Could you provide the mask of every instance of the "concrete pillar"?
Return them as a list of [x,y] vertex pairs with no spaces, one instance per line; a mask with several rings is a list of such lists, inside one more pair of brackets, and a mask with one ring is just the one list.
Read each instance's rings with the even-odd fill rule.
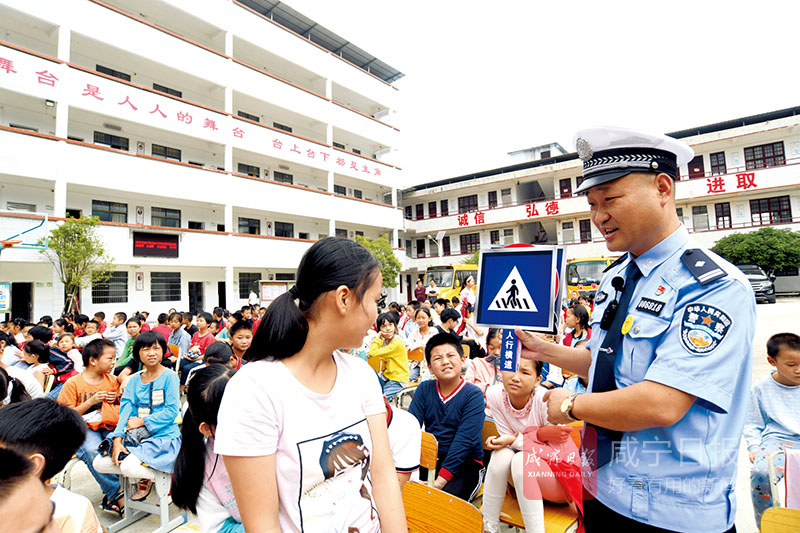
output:
[[332,145],[333,141],[333,125],[329,123],[329,124],[326,125],[326,144],[331,145]]
[[233,232],[235,231],[233,223],[233,205],[227,202],[224,207],[224,223],[226,232]]
[[392,248],[397,248],[399,243],[399,230],[396,228],[392,230],[391,237],[391,244]]
[[391,191],[391,202],[393,206],[399,206],[398,199],[398,189],[392,186]]
[[228,113],[233,113],[233,104],[232,100],[233,96],[233,89],[230,87],[224,87],[224,111]]
[[71,28],[61,25],[58,30],[57,57],[63,61],[70,61],[71,47]]
[[334,172],[332,171],[328,171],[327,176],[327,191],[330,192],[334,192]]
[[326,98],[331,99],[333,98],[332,89],[332,80],[328,77],[325,82],[325,94]]
[[331,236],[336,236],[336,221],[332,218],[330,221],[329,219],[328,235]]
[[229,143],[224,146],[224,159],[223,166],[226,171],[236,171],[233,164],[232,145]]
[[[58,217],[65,217],[66,213],[67,193],[67,183],[66,179],[62,174],[62,165],[56,164],[56,171],[53,189],[53,216]],[[65,151],[69,146],[64,142],[58,142],[56,148],[57,158],[57,162],[65,159]]]
[[234,56],[233,45],[233,32],[229,31],[225,31],[225,43],[224,52],[226,56],[232,57]]
[[224,275],[226,298],[226,307],[230,310],[236,310],[238,306],[236,305],[238,301],[238,292],[237,287],[234,286],[234,268],[231,264],[224,267]]

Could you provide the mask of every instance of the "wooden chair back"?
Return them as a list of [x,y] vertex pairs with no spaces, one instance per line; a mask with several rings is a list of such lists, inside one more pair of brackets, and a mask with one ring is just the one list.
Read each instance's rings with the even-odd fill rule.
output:
[[761,533],[787,533],[800,531],[800,510],[796,509],[777,507],[771,507],[766,510],[762,516],[761,525]]
[[499,434],[495,422],[491,419],[486,418],[484,422],[481,438],[484,449],[486,449],[486,440],[491,436],[499,436]]
[[438,455],[438,444],[437,440],[433,434],[426,432],[422,432],[421,441],[420,467],[428,469],[427,483],[432,487],[434,482]]
[[409,533],[451,533],[455,531],[462,533],[482,533],[482,514],[475,507],[463,500],[437,489],[413,482],[404,484],[403,491],[403,500]]
[[461,344],[463,350],[464,356],[467,359],[469,359],[470,355],[470,346],[467,344]]
[[46,396],[52,389],[54,385],[55,381],[55,374],[49,374],[44,377],[43,391]]
[[420,361],[424,359],[424,347],[418,347],[408,352],[408,361],[418,360]]

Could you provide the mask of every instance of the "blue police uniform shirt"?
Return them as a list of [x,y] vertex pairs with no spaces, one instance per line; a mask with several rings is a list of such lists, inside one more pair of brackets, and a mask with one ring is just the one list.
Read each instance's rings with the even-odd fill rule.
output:
[[[616,458],[596,471],[596,489],[591,481],[585,481],[586,488],[602,503],[619,514],[650,525],[676,531],[726,531],[733,526],[736,513],[734,492],[738,451],[747,409],[752,369],[752,346],[756,320],[755,299],[750,284],[738,269],[705,248],[701,250],[728,275],[703,287],[680,259],[685,250],[697,247],[682,224],[674,233],[634,260],[642,273],[635,288],[628,310],[618,310],[632,319],[615,363],[616,385],[621,388],[646,380],[660,383],[697,397],[683,418],[672,426],[624,432]],[[587,345],[592,354],[589,387],[591,391],[597,353],[606,335],[599,325],[603,312],[616,295],[610,281],[616,276],[624,276],[630,256],[612,267],[602,279],[597,292],[608,295],[595,308],[590,321],[593,334]]]

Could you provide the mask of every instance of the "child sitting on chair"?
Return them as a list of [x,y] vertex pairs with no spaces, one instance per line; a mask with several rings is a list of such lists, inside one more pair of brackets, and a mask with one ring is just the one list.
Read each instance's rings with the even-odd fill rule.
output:
[[425,426],[425,430],[435,436],[439,445],[434,486],[467,501],[471,500],[479,489],[483,476],[483,450],[481,440],[485,404],[481,390],[476,386],[465,381],[461,375],[465,360],[464,353],[458,338],[449,333],[439,333],[432,337],[426,345],[425,354],[426,361],[437,380],[423,381],[417,388],[408,411],[415,416],[420,424]]
[[[91,503],[86,497],[72,492],[59,485],[45,483],[63,469],[83,442],[86,434],[86,425],[77,412],[46,398],[13,404],[0,409],[0,447],[9,449],[27,457],[34,465],[34,473],[38,476],[54,506],[54,520],[62,533],[102,533],[102,528]],[[5,524],[8,517],[4,515],[2,519]],[[10,530],[18,531],[13,524]]]
[[[540,387],[542,362],[521,358],[517,372],[502,371],[502,383],[487,388],[486,399],[500,436],[490,436],[486,442],[486,447],[493,450],[487,470],[484,488],[482,512],[485,532],[493,533],[497,532],[499,517],[506,492],[509,474],[515,488],[526,532],[544,532],[543,498],[554,502],[565,502],[570,500],[569,494],[544,458],[556,450],[565,451],[560,455],[566,456],[569,452],[563,448],[571,448],[578,460],[578,449],[570,439],[571,427],[547,425],[547,404],[542,400],[546,391]],[[517,453],[523,449],[523,433],[532,429],[536,434],[527,438],[534,443],[534,453],[539,460],[534,463],[524,461],[527,453]],[[526,482],[538,484],[538,498],[529,498],[524,494],[525,470],[535,469],[536,476]],[[574,481],[581,483],[577,476]]]
[[154,470],[171,473],[181,442],[180,432],[176,418],[180,410],[179,389],[179,379],[176,373],[162,365],[163,356],[167,349],[165,338],[158,332],[145,332],[138,336],[132,347],[132,355],[144,365],[144,371],[133,374],[128,382],[121,399],[119,421],[115,430],[107,436],[113,442],[110,456],[97,456],[94,461],[94,467],[97,472],[121,474],[127,477],[140,479],[138,492],[130,498],[134,501],[143,501],[149,495],[155,475]]
[[[767,343],[767,359],[770,365],[775,367],[775,371],[753,383],[744,434],[752,464],[751,477],[752,500],[755,513],[756,525],[760,530],[760,521],[765,510],[773,505],[771,494],[768,463],[770,454],[777,451],[800,448],[800,414],[797,408],[800,403],[800,336],[792,333],[781,333],[772,336]],[[782,452],[775,456],[774,464],[778,479],[782,479],[784,474],[785,456]]]
[[[213,451],[218,412],[225,388],[235,371],[227,365],[214,364],[197,368],[187,386],[188,410],[183,418],[181,447],[176,459],[171,492],[174,503],[180,508],[189,510],[198,516],[201,530],[206,533],[243,533],[244,529],[227,472],[222,458]],[[210,346],[205,355],[211,350]],[[221,342],[216,344],[227,345]]]

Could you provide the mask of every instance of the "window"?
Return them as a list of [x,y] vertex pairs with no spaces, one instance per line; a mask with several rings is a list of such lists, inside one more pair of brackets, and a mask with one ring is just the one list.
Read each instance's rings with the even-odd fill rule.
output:
[[407,256],[411,256],[411,241],[409,240],[405,240],[405,248],[406,254]]
[[294,175],[278,171],[273,171],[273,177],[274,181],[281,182],[279,183],[293,184],[293,176]]
[[437,204],[434,200],[434,202],[429,202],[428,205],[428,214],[429,218],[436,218],[437,216]]
[[459,214],[465,213],[477,210],[478,206],[478,202],[477,195],[469,195],[471,196],[458,197],[458,210]]
[[540,159],[546,159],[551,157],[551,151],[549,150],[543,150],[540,155]]
[[338,185],[334,185],[334,193],[340,195],[346,195],[346,187]]
[[334,148],[339,148],[337,149],[345,150],[345,145],[340,143],[334,142],[333,143]]
[[424,204],[416,204],[415,209],[416,215],[415,220],[420,220],[424,218]]
[[774,271],[774,276],[779,277],[798,276],[798,267],[788,267],[783,269],[777,270]]
[[258,219],[242,217],[238,217],[238,232],[247,234],[256,235],[260,235],[260,220]]
[[255,122],[260,122],[260,117],[240,110],[237,113],[238,116]]
[[292,272],[288,272],[290,273],[276,273],[275,276],[276,281],[295,281],[295,278],[296,274]]
[[96,64],[96,71],[107,75],[115,77],[119,79],[122,79],[129,82],[131,81],[131,76],[128,74],[106,67]]
[[238,279],[238,291],[240,299],[248,299],[250,291],[253,290],[258,293],[258,283],[261,278],[261,274],[257,272],[239,272]]
[[152,207],[151,214],[151,222],[153,226],[176,227],[180,227],[181,221],[181,211],[179,210],[156,207]]
[[409,206],[405,206],[405,218],[409,220],[413,219],[412,218],[412,206],[408,205]]
[[417,239],[416,242],[416,257],[419,258],[425,257],[425,240],[423,239]]
[[750,170],[783,165],[785,164],[784,149],[783,141],[779,142],[744,148],[746,165],[746,169]]
[[36,204],[30,204],[18,202],[13,202],[9,201],[7,204],[7,208],[9,211],[26,212],[36,212]]
[[219,232],[225,232],[225,225],[223,224],[216,224],[216,230]]
[[709,155],[711,170],[712,175],[721,175],[727,172],[726,166],[725,153],[723,152],[717,152]]
[[566,178],[559,180],[559,189],[561,198],[568,198],[572,196],[572,187],[570,178]]
[[273,127],[280,130],[285,131],[289,133],[292,133],[292,128],[289,126],[284,125],[276,122],[273,122]]
[[448,201],[449,200],[445,199],[440,201],[440,210],[441,216],[448,216],[449,208]]
[[127,204],[122,203],[93,200],[92,203],[92,216],[98,217],[100,221],[110,222],[127,223],[127,216],[128,208]]
[[704,164],[703,155],[697,155],[687,165],[689,173],[689,179],[694,179],[701,178],[705,176]]
[[150,289],[151,295],[151,301],[156,302],[180,301],[181,297],[181,274],[178,272],[151,272],[151,279]]
[[181,150],[160,145],[152,144],[151,147],[151,155],[157,157],[161,157],[167,159],[171,159],[179,161],[181,160]]
[[727,228],[731,228],[732,225],[731,220],[730,204],[727,202],[723,203],[719,203],[715,204],[715,208],[716,224],[717,229]]
[[584,219],[579,221],[580,241],[583,242],[590,242],[592,239],[591,223],[590,219]]
[[362,153],[360,149],[352,148],[352,153],[356,154],[361,155],[361,152]]
[[514,232],[514,230],[512,229],[504,229],[503,231],[504,237],[511,238],[513,238]]
[[364,233],[365,232],[356,230],[355,233],[356,236],[359,236],[364,237]]
[[182,96],[182,92],[153,82],[153,89],[160,92],[171,95],[181,98]]
[[363,193],[362,191],[357,189],[353,189],[353,197],[359,199],[363,199]]
[[501,189],[501,197],[502,205],[506,206],[510,204],[511,204],[511,188]]
[[112,148],[123,150],[129,150],[129,140],[130,139],[97,131],[94,131],[94,143],[108,146]]
[[442,245],[443,255],[447,256],[451,255],[451,245],[450,236],[444,236],[442,240]]
[[489,191],[488,194],[488,205],[490,209],[497,207],[498,204],[497,191]]
[[294,238],[294,223],[279,222],[275,222],[275,236],[279,237],[283,237]]
[[789,196],[785,196],[750,200],[750,206],[752,221],[756,224],[772,224],[792,221],[792,217]]
[[203,222],[195,221],[188,221],[188,228],[191,229],[199,230],[203,230]]
[[310,234],[307,232],[299,232],[298,234],[298,238],[301,239],[306,240],[310,240]]
[[191,161],[188,161],[188,164],[199,167],[203,167],[204,165],[203,163],[189,160]]
[[345,229],[336,228],[335,233],[335,235],[336,237],[347,238],[347,230]]
[[460,235],[461,253],[463,254],[470,253],[474,253],[480,249],[480,233],[474,233],[470,234]]
[[128,272],[124,271],[114,271],[108,279],[102,283],[92,283],[92,304],[121,303],[126,303],[128,300]]
[[681,220],[682,222],[683,216],[683,208],[681,207],[677,208],[676,209],[676,214],[680,221]]
[[494,230],[490,231],[490,244],[494,245],[499,244],[500,244],[500,234],[499,230]]
[[575,238],[574,231],[574,222],[570,221],[566,221],[561,223],[562,231],[562,241],[565,243],[569,243],[574,242]]
[[259,167],[243,163],[238,163],[238,172],[252,177],[260,177],[260,169]]
[[701,206],[692,206],[692,213],[693,225],[694,231],[698,231],[707,230],[709,226],[707,206],[703,205]]

